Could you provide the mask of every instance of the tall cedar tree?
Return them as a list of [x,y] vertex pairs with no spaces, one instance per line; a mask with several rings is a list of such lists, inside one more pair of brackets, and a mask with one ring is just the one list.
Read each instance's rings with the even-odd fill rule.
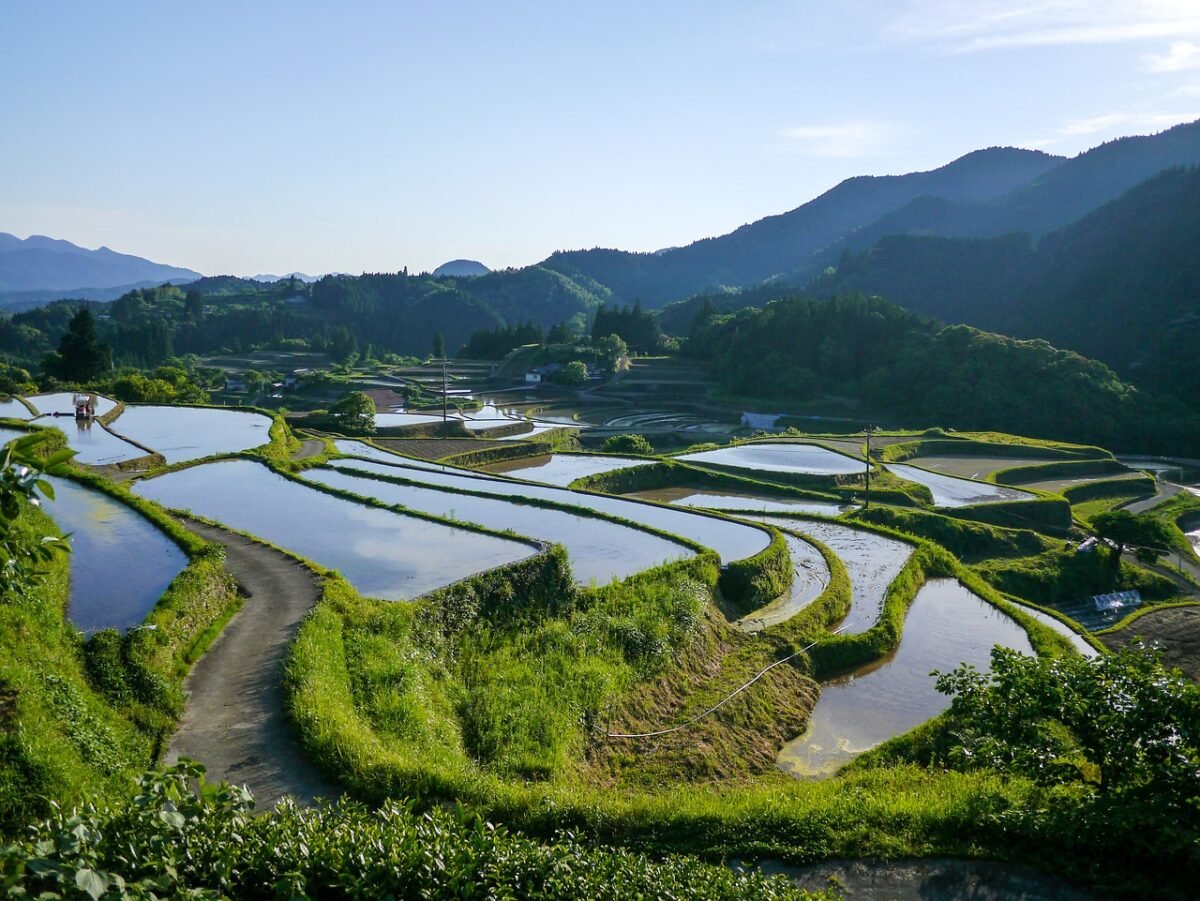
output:
[[112,369],[112,350],[108,344],[101,344],[97,337],[94,318],[85,306],[74,315],[60,341],[57,355],[48,362],[52,374],[67,382],[85,383],[101,378]]

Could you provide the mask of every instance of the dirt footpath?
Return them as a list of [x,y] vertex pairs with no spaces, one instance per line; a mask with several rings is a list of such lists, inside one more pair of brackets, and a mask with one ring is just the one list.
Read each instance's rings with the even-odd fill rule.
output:
[[204,539],[227,546],[226,567],[247,596],[242,607],[194,667],[185,684],[188,697],[180,727],[171,740],[166,759],[173,763],[180,755],[194,758],[206,764],[209,779],[249,785],[260,809],[272,807],[286,794],[305,804],[318,797],[332,798],[340,794],[302,755],[284,713],[281,677],[286,651],[302,619],[319,597],[318,581],[306,568],[271,548],[216,527],[185,521],[185,525]]

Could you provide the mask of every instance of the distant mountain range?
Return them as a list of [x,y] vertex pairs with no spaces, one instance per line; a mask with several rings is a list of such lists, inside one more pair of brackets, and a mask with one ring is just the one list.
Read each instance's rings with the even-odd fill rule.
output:
[[116,252],[106,247],[89,250],[64,240],[35,235],[23,240],[6,233],[0,233],[0,302],[48,300],[68,296],[101,300],[114,298],[135,287],[166,283],[185,283],[200,277],[200,273],[189,269],[157,263],[140,257]]
[[1075,221],[1168,167],[1200,165],[1200,124],[1183,124],[1157,135],[1117,139],[1069,159],[1032,151],[1004,148],[980,149],[933,171],[897,176],[851,178],[791,212],[762,219],[722,236],[652,254],[600,249],[556,253],[539,265],[573,276],[583,276],[609,289],[618,300],[654,308],[701,293],[745,287],[775,278],[801,285],[837,261],[844,250],[865,248],[890,235],[923,235],[989,237],[1021,231],[1035,238]]
[[265,274],[259,274],[248,277],[250,280],[259,282],[272,283],[287,279],[293,278],[306,283],[312,283],[317,281],[324,276],[316,276],[297,271],[281,275]]

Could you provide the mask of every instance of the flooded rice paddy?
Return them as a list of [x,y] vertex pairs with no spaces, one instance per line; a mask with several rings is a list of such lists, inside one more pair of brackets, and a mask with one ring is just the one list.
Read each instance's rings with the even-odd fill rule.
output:
[[238,452],[268,443],[271,419],[261,414],[224,409],[146,405],[128,407],[112,425],[114,431],[160,453],[169,464],[190,461],[217,454]]
[[92,489],[61,478],[50,478],[55,490],[55,500],[45,502],[43,507],[63,532],[70,533],[70,584],[68,618],[80,630],[87,633],[104,628],[115,628],[124,631],[142,622],[175,577],[187,564],[187,556],[165,534],[133,509]]
[[[72,419],[60,419],[49,422],[65,433],[70,448],[77,451],[74,461],[91,465],[100,465],[113,464],[145,456],[147,452],[113,434],[97,421],[79,421]],[[48,421],[44,419],[38,421],[39,425]]]
[[784,513],[813,514],[834,517],[841,513],[845,507],[835,502],[800,499],[784,499],[747,493],[687,488],[664,488],[632,493],[626,496],[687,507],[727,511],[748,511],[764,513]]
[[484,467],[485,471],[563,487],[580,478],[616,470],[648,465],[657,462],[639,457],[625,457],[579,454],[552,454],[494,464]]
[[591,494],[558,487],[515,482],[494,476],[478,475],[407,468],[371,461],[348,461],[338,463],[342,467],[408,479],[433,486],[486,493],[498,497],[523,497],[589,509],[688,539],[716,551],[725,563],[756,555],[770,544],[770,535],[766,531],[721,518],[604,495]]
[[15,398],[0,399],[0,418],[5,418],[26,420],[31,419],[33,415],[23,402]]
[[950,698],[937,692],[931,670],[949,671],[965,661],[983,672],[990,668],[990,650],[996,643],[1031,655],[1033,649],[1023,628],[951,579],[930,580],[919,591],[908,614],[900,644],[893,654],[824,684],[806,734],[784,746],[778,758],[778,766],[793,775],[810,778],[830,775],[854,757],[931,719],[949,707]]
[[342,500],[289,480],[250,460],[238,460],[201,465],[135,484],[135,493],[169,507],[182,508],[257,536],[341,572],[362,594],[390,600],[409,599],[471,575],[522,559],[535,552],[526,543],[485,535]]
[[858,634],[866,631],[874,625],[882,608],[888,587],[911,557],[914,549],[911,545],[874,533],[835,523],[768,516],[753,516],[755,520],[813,537],[828,546],[845,565],[851,584],[851,608],[844,621],[846,634]]
[[831,577],[828,565],[818,549],[812,544],[797,536],[785,533],[793,570],[793,580],[788,591],[770,604],[748,615],[736,623],[744,631],[753,633],[786,621],[794,616],[814,601],[829,583]]
[[705,463],[743,469],[785,473],[820,475],[851,475],[863,472],[865,462],[817,445],[797,443],[754,443],[682,455],[674,459],[692,463]]
[[934,505],[940,507],[958,507],[991,502],[1032,500],[1036,496],[1028,492],[989,483],[979,482],[924,470],[917,467],[903,464],[888,464],[886,468],[901,478],[926,486],[932,494]]
[[964,455],[960,456],[948,455],[932,455],[910,458],[904,462],[923,469],[963,478],[977,480],[986,478],[992,473],[1007,469],[1055,462],[1054,458],[1044,459],[1025,457],[1006,457],[1002,456],[988,457]]
[[[58,392],[54,393],[31,396],[27,398],[42,415],[74,416],[75,411],[74,398],[74,392]],[[95,416],[103,416],[116,407],[116,401],[98,394],[95,409]]]
[[1086,657],[1092,657],[1097,656],[1099,652],[1078,633],[1060,620],[1040,610],[1022,605],[1019,605],[1021,611],[1036,621],[1068,639],[1077,652]]
[[372,498],[390,505],[399,505],[438,516],[477,524],[496,530],[510,529],[518,534],[552,543],[561,543],[566,547],[574,576],[579,583],[602,585],[663,563],[692,555],[692,551],[684,546],[630,527],[595,517],[542,507],[521,504],[495,497],[475,497],[433,488],[383,482],[334,470],[321,469],[305,472],[304,479]]
[[406,457],[357,440],[341,439],[334,442],[336,449],[341,453],[390,464],[440,471],[454,471],[451,467],[418,458]]

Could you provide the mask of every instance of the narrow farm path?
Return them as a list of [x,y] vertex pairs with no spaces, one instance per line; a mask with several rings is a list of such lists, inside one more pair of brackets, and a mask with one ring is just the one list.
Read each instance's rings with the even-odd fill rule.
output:
[[307,569],[274,549],[216,527],[184,519],[184,525],[204,539],[227,547],[226,567],[247,597],[244,604],[195,666],[184,685],[188,695],[182,721],[169,746],[167,757],[172,763],[182,755],[199,760],[207,766],[209,779],[249,785],[260,809],[274,806],[285,795],[305,804],[318,797],[333,798],[340,794],[301,753],[285,715],[281,677],[286,651],[302,619],[320,597],[317,581]]
[[303,460],[318,456],[325,451],[325,445],[322,439],[306,439],[302,441],[301,446],[292,456],[292,460]]

